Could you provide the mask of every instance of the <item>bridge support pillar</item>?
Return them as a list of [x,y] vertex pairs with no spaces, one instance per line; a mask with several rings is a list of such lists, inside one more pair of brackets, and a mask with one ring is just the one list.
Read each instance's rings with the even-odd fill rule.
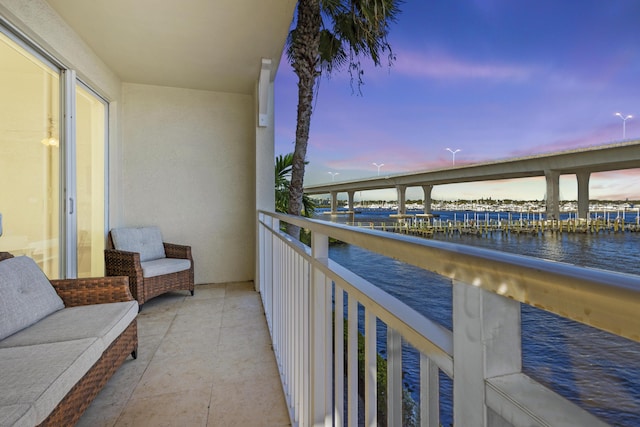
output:
[[337,213],[337,206],[338,208],[337,201],[337,192],[333,191],[330,194],[330,201],[331,213],[333,214]]
[[348,191],[348,211],[350,212],[354,212],[354,199],[355,191]]
[[396,186],[398,197],[398,214],[403,216],[406,212],[406,186],[404,185],[398,185]]
[[546,215],[547,219],[559,220],[559,172],[551,170],[545,170],[546,186]]
[[433,185],[422,185],[422,187],[424,195],[424,214],[431,214],[432,210],[431,209],[432,201],[431,194],[433,189]]
[[589,186],[590,172],[579,172],[576,174],[577,180],[577,196],[578,214],[578,218],[585,219],[587,218],[589,210]]

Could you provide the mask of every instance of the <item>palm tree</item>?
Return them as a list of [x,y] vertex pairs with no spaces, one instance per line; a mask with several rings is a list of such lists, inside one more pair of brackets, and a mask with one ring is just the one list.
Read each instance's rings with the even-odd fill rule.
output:
[[[402,0],[299,0],[297,7],[297,19],[295,28],[289,34],[287,56],[298,78],[298,96],[297,119],[295,147],[292,160],[291,181],[289,192],[288,214],[300,215],[302,208],[305,163],[314,95],[317,88],[317,80],[323,72],[329,73],[347,66],[351,76],[352,88],[355,82],[359,91],[363,74],[361,59],[370,58],[377,67],[381,64],[381,55],[386,53],[390,65],[394,58],[387,37],[389,25],[394,22]],[[290,235],[297,236],[297,228],[289,224],[287,228]]]
[[[289,197],[290,177],[292,168],[293,158],[293,153],[287,153],[289,154],[277,156],[275,160],[275,203],[277,212],[288,213]],[[311,217],[315,211],[315,203],[309,196],[305,194],[302,201],[303,208],[302,215],[306,217]]]

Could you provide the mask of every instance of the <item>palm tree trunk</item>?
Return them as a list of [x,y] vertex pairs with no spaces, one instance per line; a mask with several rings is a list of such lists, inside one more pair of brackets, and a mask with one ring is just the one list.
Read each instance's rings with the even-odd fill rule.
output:
[[[288,213],[294,215],[301,215],[302,206],[305,164],[312,110],[315,83],[320,74],[319,63],[319,50],[321,17],[320,12],[320,0],[299,0],[297,10],[297,20],[296,35],[293,42],[293,67],[298,79],[298,100],[296,138],[293,159],[289,197]],[[299,238],[299,227],[287,223],[287,232],[292,236]]]

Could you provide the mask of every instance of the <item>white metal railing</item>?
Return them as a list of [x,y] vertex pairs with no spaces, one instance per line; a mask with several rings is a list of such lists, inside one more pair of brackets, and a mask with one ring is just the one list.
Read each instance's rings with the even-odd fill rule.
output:
[[[420,418],[422,426],[439,426],[439,370],[453,379],[453,417],[455,426],[598,426],[607,424],[522,373],[520,303],[528,304],[635,341],[640,341],[640,317],[636,314],[640,301],[640,276],[590,269],[471,247],[260,211],[258,217],[259,287],[293,425],[358,426],[358,365],[357,352],[358,310],[364,311],[364,422],[366,426],[377,426],[376,356],[376,322],[381,320],[387,326],[387,379],[386,402],[387,426],[402,426],[402,341],[420,351]],[[372,251],[450,278],[452,282],[453,331],[440,326],[328,257],[329,237]],[[280,230],[280,220],[312,231],[312,247],[307,247]]]

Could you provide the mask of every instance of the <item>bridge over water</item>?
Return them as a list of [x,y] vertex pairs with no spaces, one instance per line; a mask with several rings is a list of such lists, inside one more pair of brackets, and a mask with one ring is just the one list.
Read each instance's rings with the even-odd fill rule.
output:
[[398,195],[398,214],[405,214],[406,188],[411,187],[422,187],[424,194],[424,213],[431,213],[431,194],[434,186],[446,184],[535,177],[544,176],[546,180],[546,212],[549,219],[559,219],[559,179],[560,175],[575,174],[577,179],[578,199],[578,216],[585,219],[588,215],[589,199],[589,181],[591,173],[640,168],[640,139],[618,143],[503,160],[438,169],[357,180],[307,186],[303,189],[308,195],[331,194],[331,212],[337,212],[337,194],[343,192],[348,194],[349,210],[353,211],[355,192],[360,191],[396,188]]

